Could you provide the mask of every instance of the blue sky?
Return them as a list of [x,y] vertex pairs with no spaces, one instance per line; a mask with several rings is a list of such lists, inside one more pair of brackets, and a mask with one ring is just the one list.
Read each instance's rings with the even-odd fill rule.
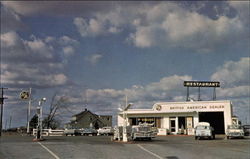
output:
[[[186,90],[183,86],[183,81],[190,80],[221,81],[221,88],[217,89],[217,99],[222,100],[232,100],[234,105],[233,112],[244,122],[249,121],[250,108],[249,103],[249,51],[249,2],[233,2],[229,1],[211,2],[194,1],[190,2],[109,2],[86,2],[82,1],[70,2],[63,1],[25,2],[3,1],[1,5],[1,85],[10,88],[6,92],[7,99],[4,108],[4,122],[12,115],[14,127],[26,124],[27,101],[21,101],[18,96],[22,90],[27,90],[31,87],[33,91],[33,99],[45,97],[49,100],[44,104],[45,114],[48,109],[52,96],[56,93],[58,98],[63,97],[67,98],[68,109],[58,111],[58,118],[63,123],[68,122],[70,116],[81,111],[86,107],[97,114],[104,115],[116,115],[119,107],[124,103],[124,95],[128,96],[129,101],[134,103],[133,108],[150,108],[155,102],[166,101],[184,101],[186,97]],[[202,89],[202,100],[210,100],[212,89]],[[191,89],[191,96],[197,99],[197,89]],[[33,102],[33,115],[37,102]]]

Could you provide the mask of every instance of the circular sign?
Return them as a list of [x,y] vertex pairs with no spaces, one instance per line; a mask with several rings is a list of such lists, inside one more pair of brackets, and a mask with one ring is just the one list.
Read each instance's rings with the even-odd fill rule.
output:
[[20,98],[23,99],[28,99],[29,97],[29,92],[24,91],[20,93]]
[[157,105],[156,108],[157,111],[159,111],[163,108],[162,107],[161,105]]

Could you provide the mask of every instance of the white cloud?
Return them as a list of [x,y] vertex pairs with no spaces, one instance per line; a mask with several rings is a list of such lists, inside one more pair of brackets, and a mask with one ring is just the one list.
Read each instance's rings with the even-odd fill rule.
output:
[[[233,112],[240,117],[241,120],[246,120],[243,118],[249,116],[250,107],[249,103],[250,89],[250,74],[249,70],[250,66],[250,58],[248,57],[244,57],[246,58],[242,58],[238,61],[228,61],[221,67],[217,69],[217,70],[211,77],[212,80],[220,81],[221,83],[221,88],[217,89],[217,93],[216,94],[218,98],[223,99],[228,99],[233,101]],[[248,117],[248,123],[250,119]]]
[[118,33],[122,30],[116,26],[108,24],[110,23],[110,19],[103,19],[103,17],[100,18],[96,17],[97,18],[84,19],[80,17],[78,17],[74,19],[74,23],[78,30],[81,36],[86,37],[88,36],[93,37],[101,35],[105,35],[109,33],[116,34],[114,33]]
[[86,36],[94,36],[102,34],[104,34],[104,28],[103,24],[95,19],[91,19],[88,21],[82,18],[78,17],[74,19],[74,23],[76,26],[81,35],[81,36],[85,37]]
[[31,51],[31,52],[39,54],[43,56],[43,55],[47,57],[49,60],[49,58],[53,58],[52,51],[53,53],[53,47],[48,45],[43,41],[40,39],[35,39],[32,41],[24,41],[25,44],[27,44],[27,46]]
[[0,38],[1,38],[1,46],[4,47],[11,47],[17,44],[19,39],[18,34],[17,36],[16,32],[12,32],[14,31],[10,32],[9,32],[2,34]]
[[47,36],[45,39],[46,44],[47,43],[50,43],[56,40],[57,39],[51,36]]
[[221,98],[225,97],[229,98],[228,97],[236,98],[234,97],[246,97],[248,98],[250,94],[249,95],[250,90],[250,86],[248,85],[244,85],[246,86],[237,86],[229,88],[223,88],[218,90],[217,96]]
[[[1,41],[2,65],[5,67],[2,67],[2,75],[1,77],[2,83],[11,87],[16,87],[20,88],[24,87],[43,88],[53,87],[57,86],[61,86],[65,84],[69,81],[68,77],[64,73],[64,66],[63,62],[67,60],[67,58],[73,54],[75,47],[78,43],[77,41],[66,36],[62,36],[61,38],[50,37],[46,37],[45,39],[38,38],[33,35],[32,34],[31,39],[27,40],[22,39],[16,32],[9,32],[1,34]],[[59,51],[62,50],[62,52]]]
[[227,87],[238,85],[248,85],[250,81],[249,80],[250,74],[249,70],[250,66],[250,58],[248,57],[243,57],[245,58],[241,58],[240,61],[235,61],[237,62],[231,61],[227,61],[223,66],[218,68],[216,72],[211,76],[211,79],[214,80],[220,81]]
[[73,47],[69,46],[67,47],[63,47],[63,51],[65,55],[65,56],[69,56],[73,55],[75,51]]
[[190,80],[193,78],[189,76],[181,76],[173,75],[175,76],[166,77],[162,78],[159,82],[151,83],[145,86],[132,86],[131,88],[122,90],[106,89],[102,89],[98,90],[88,89],[87,91],[88,97],[90,102],[99,102],[101,103],[107,101],[108,98],[111,103],[113,102],[117,103],[123,100],[124,96],[127,95],[130,101],[135,102],[141,101],[146,102],[164,100],[171,100],[173,101],[175,96],[185,96],[185,89],[182,85],[184,80]]
[[[223,45],[230,45],[238,43],[243,43],[249,40],[245,33],[248,31],[249,25],[249,2],[229,2],[224,2],[226,3],[200,2],[194,3],[189,7],[185,7],[185,2],[117,2],[113,3],[91,2],[59,2],[35,2],[37,3],[29,2],[3,2],[3,5],[10,10],[13,10],[16,15],[16,13],[27,16],[38,15],[42,13],[47,14],[58,15],[62,14],[77,15],[74,19],[74,24],[82,37],[88,37],[105,36],[109,34],[116,34],[122,32],[128,33],[126,39],[135,46],[140,48],[155,47],[159,46],[163,47],[186,48],[195,50],[197,52],[211,52]],[[199,12],[202,9],[211,9],[206,12],[213,12],[217,11],[212,19],[208,14]],[[229,15],[227,14],[233,12],[233,8],[237,11],[235,16]],[[219,7],[213,4],[223,5]],[[209,8],[210,4],[214,7]]]
[[80,43],[78,41],[67,36],[63,36],[59,38],[59,43],[62,45],[77,45]]
[[[118,33],[125,30],[130,31],[126,40],[138,47],[143,48],[160,46],[165,47],[184,48],[193,49],[197,52],[211,52],[223,45],[232,45],[236,41],[240,41],[245,37],[249,24],[249,14],[244,14],[244,18],[241,12],[238,13],[239,15],[232,17],[227,16],[223,13],[217,14],[216,18],[212,18],[206,15],[200,13],[196,10],[183,7],[177,3],[169,2],[162,2],[162,3],[139,5],[135,8],[135,6],[121,7],[117,9],[107,12],[101,14],[97,12],[93,18],[87,19],[79,17],[75,18],[74,23],[77,27],[78,30],[83,37],[92,36],[101,36],[110,33]],[[250,13],[248,9],[244,9],[244,12]]]
[[66,84],[67,80],[68,80],[66,76],[65,75],[61,73],[62,74],[56,74],[48,78],[47,79],[48,83],[50,81],[52,86],[55,85],[61,85]]
[[138,47],[150,47],[157,46],[178,47],[195,49],[199,52],[203,50],[211,51],[218,47],[222,44],[229,44],[233,42],[237,37],[239,40],[247,29],[242,21],[237,17],[231,18],[224,16],[219,16],[218,19],[212,19],[207,16],[202,15],[196,12],[192,12],[186,9],[179,7],[175,4],[175,10],[171,10],[169,3],[165,3],[157,5],[145,13],[146,17],[143,24],[136,24],[136,32],[132,34],[132,42]]
[[85,58],[85,60],[89,62],[93,65],[97,64],[103,57],[103,55],[99,54],[94,54],[90,56]]

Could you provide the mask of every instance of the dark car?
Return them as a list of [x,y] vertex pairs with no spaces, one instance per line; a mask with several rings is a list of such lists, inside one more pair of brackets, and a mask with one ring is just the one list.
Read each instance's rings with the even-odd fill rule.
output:
[[96,136],[97,134],[97,130],[96,130],[92,128],[86,128],[82,130],[82,135],[86,136],[93,135],[91,136]]
[[243,128],[244,132],[244,136],[250,136],[250,125],[244,125]]

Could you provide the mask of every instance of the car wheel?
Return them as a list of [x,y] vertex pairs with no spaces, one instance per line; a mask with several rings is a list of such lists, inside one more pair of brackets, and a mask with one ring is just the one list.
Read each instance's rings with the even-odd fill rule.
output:
[[197,140],[197,138],[199,137],[195,136],[195,140]]
[[230,139],[229,135],[228,137],[227,135],[227,139]]

